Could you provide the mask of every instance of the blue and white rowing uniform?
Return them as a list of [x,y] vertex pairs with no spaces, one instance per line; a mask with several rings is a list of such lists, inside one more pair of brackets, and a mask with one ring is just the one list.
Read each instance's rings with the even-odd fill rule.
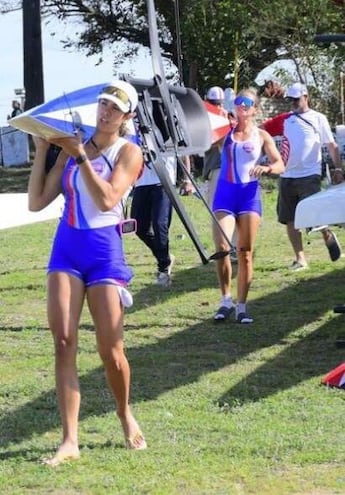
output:
[[259,163],[262,152],[263,141],[257,127],[253,127],[250,138],[244,141],[235,141],[233,128],[227,135],[224,142],[221,154],[221,168],[215,192],[212,208],[213,212],[223,211],[237,218],[238,216],[254,212],[261,216],[262,212],[261,192],[259,182],[257,178],[250,175],[250,170]]
[[[68,273],[82,280],[86,287],[98,284],[112,284],[117,286],[123,305],[128,306],[131,302],[131,296],[125,288],[133,275],[125,260],[122,243],[122,238],[119,224],[123,219],[124,204],[129,194],[130,188],[120,202],[110,210],[105,212],[100,211],[91,196],[84,181],[79,167],[76,163],[74,158],[70,157],[67,162],[62,179],[62,183],[65,200],[64,210],[55,235],[50,260],[48,264],[48,273],[59,271]],[[93,168],[99,176],[105,180],[109,179],[119,151],[129,141],[123,138],[119,139],[101,155],[91,161]]]

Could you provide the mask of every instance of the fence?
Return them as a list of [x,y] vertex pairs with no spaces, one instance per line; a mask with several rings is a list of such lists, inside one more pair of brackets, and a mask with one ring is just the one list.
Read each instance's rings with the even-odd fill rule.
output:
[[29,164],[29,144],[28,135],[21,131],[17,130],[10,126],[3,127],[0,127],[0,165],[5,167],[18,166],[23,166]]

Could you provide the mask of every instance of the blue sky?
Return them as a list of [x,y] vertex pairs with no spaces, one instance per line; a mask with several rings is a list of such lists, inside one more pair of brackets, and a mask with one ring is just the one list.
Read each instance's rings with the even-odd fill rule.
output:
[[[72,33],[75,28],[72,24],[68,26],[58,21],[47,23],[43,20],[42,27],[43,62],[45,94],[45,100],[52,99],[66,92],[111,80],[113,76],[112,57],[109,51],[105,53],[104,62],[98,66],[94,65],[98,62],[98,57],[88,57],[82,52],[72,52],[64,50],[59,41]],[[6,125],[7,114],[11,111],[11,103],[15,96],[14,89],[23,87],[22,24],[22,14],[19,10],[11,13],[0,15],[0,39],[1,43],[0,58],[1,75],[0,80],[0,126]],[[142,56],[130,65],[126,65],[119,71],[124,72],[134,71],[134,76],[147,78],[152,76],[151,63]],[[50,36],[52,31],[56,33],[55,37]]]

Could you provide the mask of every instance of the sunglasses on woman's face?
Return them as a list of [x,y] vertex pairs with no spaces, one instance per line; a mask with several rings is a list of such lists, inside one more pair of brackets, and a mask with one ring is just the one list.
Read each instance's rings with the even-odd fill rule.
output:
[[243,106],[247,108],[254,106],[255,104],[254,100],[246,96],[244,96],[240,95],[242,96],[237,96],[234,101],[234,104],[237,106]]

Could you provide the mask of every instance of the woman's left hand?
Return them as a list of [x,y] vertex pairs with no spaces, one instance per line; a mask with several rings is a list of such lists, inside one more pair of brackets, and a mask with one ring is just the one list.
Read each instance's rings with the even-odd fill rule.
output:
[[186,196],[192,194],[195,190],[190,180],[183,180],[180,190],[180,194],[184,196],[185,194]]
[[271,168],[270,166],[262,165],[256,165],[249,171],[250,176],[253,176],[258,178],[262,176],[264,174],[268,174],[271,172]]
[[336,168],[333,172],[331,176],[332,178],[332,184],[334,184],[336,185],[341,183],[344,182],[344,173],[342,169],[338,168]]

